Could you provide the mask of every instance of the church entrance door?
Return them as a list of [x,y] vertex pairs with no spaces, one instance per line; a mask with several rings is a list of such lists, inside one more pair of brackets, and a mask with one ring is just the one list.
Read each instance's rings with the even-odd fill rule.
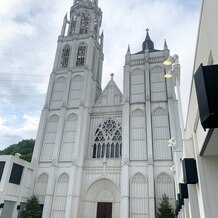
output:
[[99,202],[97,206],[97,218],[112,218],[112,203],[107,203]]

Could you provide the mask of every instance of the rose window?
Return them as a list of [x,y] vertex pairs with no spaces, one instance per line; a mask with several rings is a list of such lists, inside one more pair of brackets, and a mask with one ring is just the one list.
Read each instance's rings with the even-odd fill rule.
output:
[[102,124],[101,123],[95,133],[95,137],[94,144],[92,148],[92,157],[95,158],[105,158],[103,157],[110,158],[120,158],[122,154],[122,129],[120,124],[111,119],[109,119]]

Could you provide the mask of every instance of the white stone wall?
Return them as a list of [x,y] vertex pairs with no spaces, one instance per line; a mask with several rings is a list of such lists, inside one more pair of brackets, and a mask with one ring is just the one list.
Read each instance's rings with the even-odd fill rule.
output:
[[[4,207],[0,209],[0,216],[4,214],[10,214],[12,218],[16,218],[18,215],[19,211],[16,207],[21,205],[21,203],[25,202],[28,200],[32,193],[32,185],[34,181],[34,170],[35,172],[36,168],[34,165],[15,156],[9,155],[1,155],[0,157],[0,161],[5,163],[4,169],[2,175],[0,185],[0,189],[1,195],[0,200],[0,204],[4,204]],[[23,167],[20,183],[16,184],[9,182],[12,170],[13,164],[15,164],[19,165]],[[10,211],[7,211],[7,204],[10,205]]]
[[[188,108],[185,136],[186,139],[192,139],[192,144],[193,150],[192,157],[196,159],[198,172],[199,181],[197,185],[188,185],[189,191],[189,198],[186,202],[186,207],[182,210],[188,211],[184,217],[209,217],[213,218],[217,217],[218,211],[216,204],[218,197],[218,191],[216,187],[218,176],[217,170],[218,162],[217,156],[213,155],[214,156],[200,156],[201,151],[207,135],[209,130],[204,131],[201,125],[199,116],[197,99],[194,81],[192,81],[190,93],[190,98]],[[193,74],[196,72],[200,64],[209,65],[218,64],[218,49],[217,45],[218,41],[218,28],[216,20],[218,19],[218,15],[217,10],[218,2],[213,0],[203,0],[202,3],[202,8],[199,27],[195,58],[194,69]],[[186,147],[185,150],[184,157],[190,156],[189,150]],[[214,154],[218,153],[217,152],[217,148],[214,149]]]

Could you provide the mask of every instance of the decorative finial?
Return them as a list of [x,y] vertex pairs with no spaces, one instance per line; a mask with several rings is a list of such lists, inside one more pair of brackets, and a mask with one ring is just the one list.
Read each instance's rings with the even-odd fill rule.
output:
[[127,54],[128,54],[132,53],[130,51],[130,44],[128,44]]
[[149,29],[147,27],[146,31],[148,35],[149,33]]
[[113,73],[110,74],[111,78],[112,80],[114,76],[114,74]]
[[168,50],[168,48],[167,43],[165,38],[164,43],[164,50]]

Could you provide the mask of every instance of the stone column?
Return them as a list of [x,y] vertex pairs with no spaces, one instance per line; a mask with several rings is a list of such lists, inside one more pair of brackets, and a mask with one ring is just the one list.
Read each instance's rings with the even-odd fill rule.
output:
[[120,218],[128,218],[130,213],[129,206],[129,161],[129,129],[130,121],[129,123],[130,107],[129,103],[128,101],[124,103],[123,109],[123,113],[122,130],[123,131],[122,135],[125,136],[122,140],[123,140],[122,146],[123,146],[122,156],[122,160],[121,179],[121,197],[120,214]]
[[57,169],[57,165],[53,164],[50,168],[49,171],[50,172],[49,175],[47,187],[45,198],[43,211],[42,218],[47,218],[51,217],[52,207],[54,192],[55,185],[56,181],[56,179],[53,179],[56,177]]
[[73,182],[75,178],[75,174],[76,168],[75,163],[76,165],[76,159],[75,162],[73,162],[71,167],[70,168],[69,184],[68,186],[67,197],[65,211],[65,218],[75,218],[71,215],[73,212],[74,208],[72,207],[73,203],[73,197],[75,196],[72,196],[73,192],[74,184]]
[[73,180],[73,175],[74,173],[74,183],[72,187],[72,202],[71,206],[73,209],[70,217],[73,218],[78,218],[79,214],[80,204],[82,200],[81,197],[82,185],[83,179],[82,181],[83,175],[83,168],[85,152],[87,139],[88,139],[89,131],[90,119],[89,108],[85,107],[84,105],[80,105],[79,114],[78,137],[79,136],[78,142],[75,145],[75,151],[76,155],[75,160],[75,172],[71,175]]
[[151,115],[152,117],[151,104],[150,85],[150,77],[149,66],[147,63],[145,71],[146,91],[146,107],[145,105],[146,113],[146,121],[147,141],[147,150],[148,154],[147,161],[148,167],[147,165],[148,179],[148,199],[149,209],[148,207],[149,218],[155,218],[155,191],[154,187],[155,183],[154,172],[154,160],[153,149],[152,130],[152,126]]

